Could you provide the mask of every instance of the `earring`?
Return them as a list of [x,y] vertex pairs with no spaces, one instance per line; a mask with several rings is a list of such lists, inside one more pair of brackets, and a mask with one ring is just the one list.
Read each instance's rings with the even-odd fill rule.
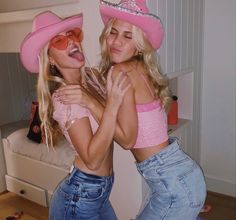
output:
[[139,59],[143,59],[143,53],[140,51],[138,51],[138,57]]
[[55,65],[56,64],[50,63],[50,68],[49,66],[51,75],[56,76],[62,77],[61,76],[61,75],[59,71]]

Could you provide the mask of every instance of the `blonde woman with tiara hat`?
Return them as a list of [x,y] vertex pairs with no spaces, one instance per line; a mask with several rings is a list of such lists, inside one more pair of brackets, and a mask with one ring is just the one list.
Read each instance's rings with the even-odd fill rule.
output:
[[[166,115],[170,102],[170,96],[167,79],[163,76],[159,70],[156,56],[156,52],[161,46],[164,36],[163,26],[159,17],[150,13],[146,5],[146,0],[121,0],[118,4],[107,2],[109,1],[100,1],[100,13],[105,26],[100,37],[101,51],[100,73],[102,79],[106,78],[109,67],[114,66],[111,78],[116,79],[117,75],[120,71],[125,72],[131,82],[132,86],[133,95],[130,101],[129,105],[122,104],[118,114],[122,116],[134,108],[136,120],[128,123],[135,123],[138,129],[136,143],[131,147],[131,151],[136,161],[137,170],[144,179],[150,189],[150,196],[143,208],[137,217],[137,220],[195,220],[204,204],[206,193],[206,188],[203,173],[198,164],[183,151],[180,144],[177,139],[168,137],[166,119]],[[71,87],[66,87],[60,93],[60,99],[65,102],[80,102],[82,97],[88,97],[79,88]],[[92,114],[101,116],[103,113],[91,108]],[[124,100],[129,96],[130,90],[125,95]],[[90,99],[89,103],[97,101]],[[129,118],[134,115],[128,114]]]
[[[71,147],[75,152],[74,166],[70,173],[58,186],[54,193],[50,204],[49,215],[50,220],[116,220],[117,218],[109,200],[109,196],[111,191],[114,179],[113,168],[113,146],[112,142],[116,129],[116,125],[117,115],[124,96],[130,86],[126,78],[121,72],[115,80],[111,81],[111,70],[108,74],[106,90],[106,95],[97,90],[87,83],[83,69],[85,60],[81,45],[82,37],[82,29],[83,18],[82,14],[77,15],[64,19],[49,11],[45,11],[34,17],[32,31],[26,36],[21,45],[20,57],[24,66],[29,72],[38,74],[37,93],[39,104],[39,112],[42,123],[41,128],[46,139],[46,143],[49,148],[54,146],[59,138],[64,135]],[[68,85],[71,84],[76,84],[88,92],[96,94],[98,99],[102,101],[106,96],[106,104],[99,126],[89,110],[81,105],[76,104],[66,105],[60,102],[55,92],[59,88],[63,85]]]

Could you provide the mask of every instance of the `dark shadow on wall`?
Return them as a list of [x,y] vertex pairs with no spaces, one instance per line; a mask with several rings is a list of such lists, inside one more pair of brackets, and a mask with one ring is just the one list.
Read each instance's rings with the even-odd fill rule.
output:
[[35,100],[36,96],[36,92],[35,88],[37,79],[37,74],[31,74],[26,71],[22,65],[20,61],[18,53],[0,53],[0,125],[20,120],[24,120],[29,118],[30,109],[31,105],[31,102]]

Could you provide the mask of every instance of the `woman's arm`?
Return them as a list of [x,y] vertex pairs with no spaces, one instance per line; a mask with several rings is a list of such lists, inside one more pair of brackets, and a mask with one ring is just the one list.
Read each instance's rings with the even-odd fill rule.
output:
[[[136,141],[138,125],[137,124],[137,115],[135,105],[134,94],[134,90],[132,86],[131,86],[126,93],[118,113],[117,124],[115,130],[114,139],[125,149],[131,149]],[[67,86],[57,91],[58,96],[59,96],[61,101],[66,104],[74,104],[79,103],[79,104],[88,108],[97,122],[100,124],[104,110],[104,104],[100,102],[85,91],[84,89],[77,85],[70,85],[72,86]],[[115,80],[121,71],[120,69],[115,67],[112,71],[112,80]],[[126,83],[130,83],[127,79]],[[108,72],[111,73],[111,70]]]
[[[131,87],[127,92],[120,107],[118,114],[116,127],[115,129],[114,140],[121,145],[121,147],[127,150],[131,149],[134,145],[136,143],[137,133],[137,115],[135,107],[134,102],[134,97],[133,90]],[[93,116],[99,124],[101,121],[102,115],[104,110],[104,106],[99,102],[95,99],[94,98],[92,102],[91,100],[87,106],[87,107],[91,112]]]
[[[117,120],[117,129],[114,137],[117,142],[125,149],[131,149],[134,145],[136,143],[138,128],[137,111],[136,113],[135,99],[134,88],[135,87],[131,86],[125,95],[125,96],[119,110]],[[113,70],[112,77],[114,81],[118,77],[119,72],[125,72],[123,67],[121,70],[120,66],[115,66]],[[127,76],[128,80],[130,78]],[[131,84],[130,79],[129,81]]]
[[79,155],[89,169],[94,170],[98,169],[102,163],[107,154],[110,149],[110,145],[113,139],[114,134],[115,130],[118,111],[119,109],[125,93],[126,93],[130,85],[126,85],[124,88],[124,82],[123,78],[120,74],[114,82],[110,86],[108,89],[108,94],[107,103],[102,116],[100,125],[94,135],[92,133],[90,124],[89,119],[85,117],[75,121],[68,130],[69,135],[71,140]]

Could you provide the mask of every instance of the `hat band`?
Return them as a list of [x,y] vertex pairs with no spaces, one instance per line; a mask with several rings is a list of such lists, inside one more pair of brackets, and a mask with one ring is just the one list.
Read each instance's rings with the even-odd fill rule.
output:
[[122,6],[119,5],[121,4],[110,3],[112,2],[101,1],[101,5],[104,5],[114,9],[118,10],[122,12],[128,13],[139,16],[149,17],[154,18],[160,20],[161,20],[157,15],[150,13],[144,13],[140,11],[133,10],[128,8],[126,8]]
[[139,5],[137,5],[135,0],[127,0],[129,1],[119,3],[118,5],[121,7],[126,8],[131,10],[140,11],[141,11],[140,7],[137,6]]

